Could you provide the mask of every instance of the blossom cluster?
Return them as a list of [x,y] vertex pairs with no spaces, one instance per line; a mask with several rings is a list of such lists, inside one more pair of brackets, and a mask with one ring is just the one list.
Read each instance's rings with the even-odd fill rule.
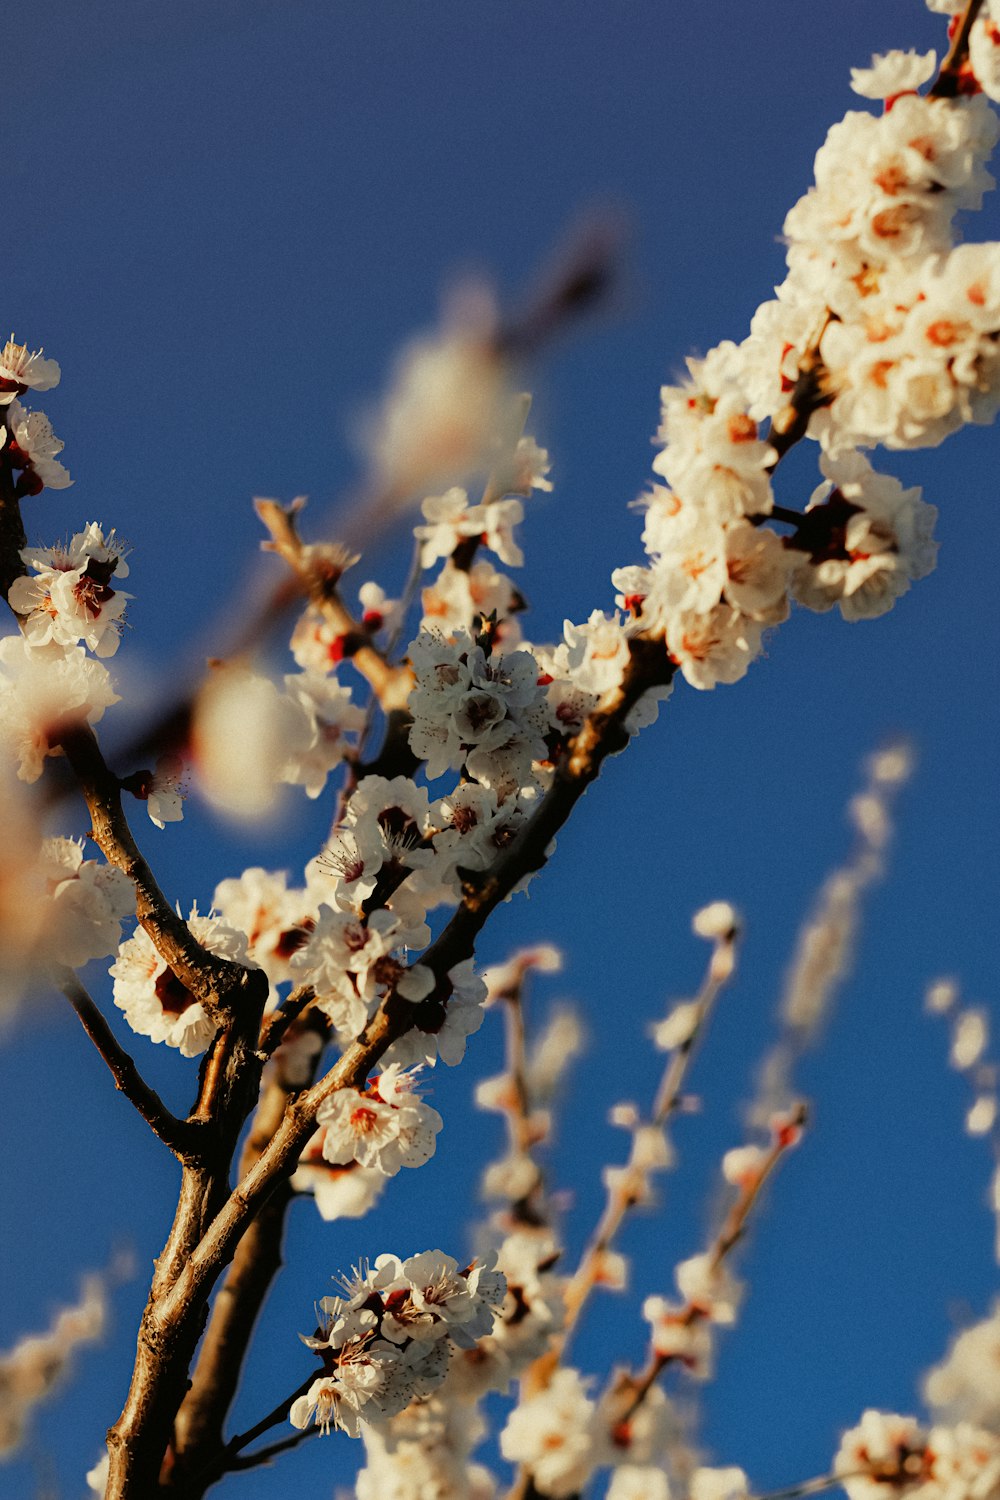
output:
[[[8,603],[21,624],[21,634],[0,641],[0,738],[17,765],[20,779],[31,782],[40,777],[44,756],[59,752],[52,740],[56,732],[79,722],[95,723],[118,698],[105,667],[87,655],[87,649],[102,657],[113,655],[119,643],[123,613],[129,596],[112,587],[112,581],[128,575],[123,548],[112,531],[106,537],[98,523],[91,523],[62,546],[22,548],[19,561],[33,574],[16,577],[8,592]],[[29,391],[51,390],[61,378],[58,363],[10,339],[0,353],[0,407],[3,411],[2,460],[17,477],[13,485],[15,497],[35,496],[45,488],[65,488],[71,477],[56,456],[63,448],[42,411],[25,411],[19,399]]]
[[115,952],[121,938],[123,922],[135,912],[133,885],[121,871],[98,858],[88,857],[82,841],[55,836],[41,837],[36,809],[29,795],[13,779],[4,785],[0,774],[0,830],[7,852],[0,875],[0,1012],[13,1007],[33,981],[46,980],[59,968],[76,969]]
[[[786,618],[792,599],[816,611],[837,606],[849,621],[880,615],[935,565],[934,509],[892,477],[875,471],[862,449],[933,446],[965,423],[991,422],[1000,404],[1000,246],[956,243],[955,215],[978,207],[992,180],[984,165],[998,138],[998,121],[980,90],[996,97],[998,21],[988,6],[974,25],[964,87],[954,95],[917,92],[935,73],[936,57],[892,52],[853,74],[856,92],[883,105],[881,115],[855,109],[832,128],[816,159],[815,183],[785,218],[788,276],[756,314],[743,343],[724,342],[690,365],[688,381],[663,388],[662,448],[653,465],[662,480],[645,499],[647,565],[617,570],[619,600],[647,630],[663,635],[668,652],[687,680],[700,689],[739,679],[762,648],[763,631]],[[819,445],[822,481],[801,513],[775,504],[773,473],[796,420]]]
[[[177,1048],[184,1057],[193,1057],[206,1049],[217,1029],[201,1002],[174,973],[143,928],[137,927],[134,933],[120,945],[117,957],[109,971],[114,980],[113,998],[135,1032]],[[189,930],[208,952],[237,963],[248,964],[246,936],[213,915],[200,915],[195,906],[188,919]]]
[[345,1282],[345,1295],[321,1299],[323,1322],[313,1335],[302,1340],[323,1362],[323,1373],[290,1408],[291,1424],[302,1429],[314,1420],[324,1431],[337,1426],[357,1437],[360,1423],[380,1425],[404,1410],[414,1399],[427,1397],[444,1382],[454,1350],[473,1347],[491,1329],[496,1309],[505,1294],[504,1276],[485,1263],[473,1262],[464,1268],[444,1252],[429,1250],[402,1260],[392,1255],[380,1255],[370,1268],[358,1269]]
[[[430,1159],[444,1120],[422,1097],[423,1069],[458,1064],[490,1008],[517,1018],[505,1070],[479,1087],[476,1103],[505,1117],[507,1145],[483,1177],[485,1254],[465,1266],[439,1250],[367,1263],[320,1303],[321,1325],[304,1340],[322,1371],[290,1405],[290,1423],[362,1436],[368,1453],[357,1497],[492,1496],[493,1478],[471,1458],[484,1429],[476,1404],[523,1382],[498,1444],[539,1496],[576,1497],[601,1469],[611,1470],[608,1500],[668,1500],[678,1454],[678,1415],[656,1379],[668,1365],[708,1380],[717,1330],[735,1324],[744,1290],[729,1261],[764,1178],[802,1128],[788,1095],[790,1067],[847,964],[860,896],[881,872],[889,793],[907,766],[883,756],[853,810],[860,852],[827,887],[792,974],[782,1026],[752,1117],[769,1135],[725,1154],[726,1216],[707,1246],[675,1267],[676,1295],[644,1297],[650,1356],[644,1371],[611,1370],[603,1386],[563,1360],[575,1322],[593,1287],[625,1288],[631,1268],[612,1242],[626,1211],[653,1205],[655,1178],[675,1162],[669,1119],[685,1107],[679,1084],[717,991],[732,973],[740,918],[722,901],[698,913],[694,930],[714,945],[702,992],[672,1007],[651,1033],[669,1062],[652,1112],[618,1103],[610,1118],[630,1135],[628,1161],[605,1169],[606,1212],[574,1273],[565,1270],[558,1200],[537,1153],[550,1137],[552,1099],[582,1036],[573,1013],[561,1010],[532,1048],[518,1023],[526,975],[558,967],[558,955],[536,948],[481,978],[471,957],[445,964],[433,942],[437,911],[467,904],[498,871],[524,889],[535,818],[605,714],[630,735],[653,720],[677,673],[698,690],[740,680],[793,603],[855,621],[881,615],[935,566],[934,511],[917,489],[873,468],[868,450],[925,448],[1000,411],[1000,245],[956,243],[956,215],[980,205],[1000,127],[986,99],[1000,99],[1000,0],[988,0],[975,24],[959,88],[926,92],[937,57],[893,52],[854,72],[854,92],[882,108],[849,111],[816,155],[815,181],[784,221],[788,273],[740,343],[720,343],[663,392],[654,484],[643,498],[645,561],[612,572],[616,608],[566,622],[556,643],[524,637],[525,597],[506,571],[524,563],[516,531],[533,490],[551,490],[549,455],[522,431],[526,403],[510,393],[501,346],[487,335],[414,346],[399,365],[395,393],[374,425],[380,503],[394,514],[420,502],[414,581],[397,600],[366,579],[351,613],[338,590],[355,557],[327,543],[303,545],[293,560],[309,598],[289,636],[296,670],[276,678],[246,656],[213,665],[192,701],[189,735],[148,770],[117,779],[160,828],[179,817],[187,761],[209,801],[239,818],[257,818],[276,807],[276,787],[296,786],[314,800],[343,772],[330,834],[297,883],[256,865],[218,884],[208,915],[191,906],[186,930],[209,956],[262,971],[279,1046],[258,1056],[283,1096],[309,1086],[329,1045],[345,1053],[374,1020],[392,1019],[377,1068],[356,1087],[321,1082],[310,1098],[314,1129],[291,1180],[326,1219],[362,1217],[396,1174]],[[71,731],[94,724],[118,698],[105,664],[122,641],[128,548],[94,521],[60,545],[22,547],[7,598],[20,632],[0,641],[0,740],[19,781],[33,784]],[[122,941],[122,921],[135,909],[132,882],[67,838],[38,839],[25,868],[39,915],[24,950],[73,968],[112,954],[113,1000],[135,1032],[193,1059],[210,1047],[218,1023],[141,927]],[[997,1402],[977,1389],[978,1371],[998,1348],[997,1314],[963,1336],[926,1388],[950,1426],[870,1411],[844,1439],[833,1466],[851,1500],[1000,1500]],[[3,464],[16,500],[70,483],[49,420],[19,399],[57,384],[59,366],[11,341],[0,354]],[[977,1086],[969,1130],[994,1130],[998,1095],[980,1067],[988,1040],[983,1015],[965,1008],[953,1031],[952,1060]],[[787,446],[802,436],[817,443],[820,481],[799,510],[779,502],[774,477]],[[746,1497],[742,1470],[696,1468],[691,1500]],[[657,682],[637,671],[650,642],[663,643]],[[356,702],[353,670],[369,678],[370,704]],[[490,473],[480,500],[458,481]],[[404,654],[405,632],[419,592],[420,620]]]
[[956,1425],[925,1428],[915,1418],[868,1409],[857,1427],[844,1434],[833,1466],[850,1500],[885,1500],[889,1494],[924,1500],[994,1500],[1000,1492],[1000,1435],[963,1421]]

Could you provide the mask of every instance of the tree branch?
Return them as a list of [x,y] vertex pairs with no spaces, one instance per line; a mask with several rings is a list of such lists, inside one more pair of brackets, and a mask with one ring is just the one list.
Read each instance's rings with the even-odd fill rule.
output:
[[89,726],[74,724],[57,733],[55,740],[63,749],[80,786],[91,817],[92,836],[109,862],[125,872],[136,888],[136,916],[166,964],[220,1025],[231,1015],[259,1004],[262,1011],[266,992],[266,979],[261,970],[251,969],[213,955],[195,939],[187,925],[167,901],[137,845],[122,808],[119,781],[106,765],[96,738]]
[[[709,1251],[709,1261],[713,1271],[720,1266],[744,1236],[748,1219],[766,1184],[796,1138],[795,1132],[804,1126],[807,1114],[805,1103],[799,1102],[789,1118],[789,1129],[779,1132],[752,1181],[741,1189],[725,1218]],[[672,1354],[660,1354],[654,1350],[644,1371],[634,1380],[630,1378],[633,1393],[630,1401],[619,1420],[626,1423],[631,1420],[661,1373],[677,1357]],[[696,1304],[688,1304],[685,1315],[686,1322],[692,1323],[707,1316]]]
[[[241,1462],[237,1457],[240,1452],[262,1434],[286,1419],[294,1402],[308,1391],[317,1377],[314,1372],[301,1385],[248,1430],[230,1440],[206,1468],[193,1477],[198,1496],[225,1473],[233,1470],[255,1467],[274,1454],[295,1446],[307,1436],[310,1429],[306,1429],[280,1441]],[[186,1489],[183,1494],[187,1497],[193,1493]]]
[[[732,975],[734,967],[736,932],[716,944],[701,987],[695,999],[697,1009],[696,1018],[688,1036],[670,1055],[657,1091],[650,1121],[653,1126],[664,1126],[677,1109],[685,1081],[719,994]],[[598,1281],[602,1260],[612,1244],[626,1216],[636,1205],[637,1200],[627,1181],[609,1190],[606,1207],[578,1266],[568,1284],[564,1295],[567,1311],[565,1324],[554,1344],[553,1356],[542,1356],[546,1375],[557,1365],[590,1295]]]
[[[193,1500],[201,1475],[209,1484],[223,1453],[240,1451],[222,1443],[224,1425],[237,1391],[256,1322],[272,1282],[282,1266],[282,1245],[285,1217],[292,1193],[287,1180],[272,1194],[241,1239],[228,1272],[214,1302],[189,1389],[177,1415],[174,1430],[175,1467],[186,1498]],[[287,1106],[288,1092],[277,1080],[272,1080],[263,1094],[240,1162],[240,1176],[245,1177],[276,1132]]]
[[[389,994],[361,1034],[322,1080],[290,1101],[272,1139],[225,1202],[217,1203],[219,1176],[185,1182],[175,1224],[142,1321],[137,1360],[125,1409],[108,1439],[112,1460],[111,1496],[143,1495],[156,1483],[160,1459],[169,1438],[169,1426],[182,1403],[187,1372],[206,1319],[208,1293],[267,1200],[290,1178],[314,1126],[319,1105],[338,1088],[359,1087],[394,1040],[416,1024],[416,1007]],[[631,709],[652,688],[670,682],[675,669],[661,640],[636,639],[631,644],[632,657],[620,687],[608,695],[571,743],[538,810],[489,872],[468,877],[464,902],[435,944],[418,961],[427,964],[440,982],[451,967],[471,955],[476,937],[490,914],[528,872],[544,866],[552,840],[609,755],[624,749],[630,737],[625,722]]]
[[26,539],[10,454],[10,444],[7,440],[9,405],[0,408],[0,433],[3,439],[0,449],[0,586],[5,603],[13,582],[26,571],[20,555],[26,544]]
[[969,36],[984,0],[967,0],[964,10],[952,36],[950,48],[940,68],[938,77],[929,92],[929,97],[953,98],[961,91],[960,82],[963,69],[968,57]]
[[294,1432],[289,1436],[241,1459],[237,1459],[227,1466],[230,1472],[240,1472],[265,1465],[273,1458],[300,1445],[304,1441],[320,1432],[321,1428],[315,1425]]
[[66,971],[57,978],[57,982],[113,1076],[116,1088],[121,1091],[158,1137],[182,1162],[197,1159],[200,1152],[201,1131],[197,1125],[174,1116],[157,1094],[143,1079],[132,1057],[122,1048],[95,1002],[72,972]]
[[[593,713],[573,741],[537,811],[488,873],[469,875],[465,900],[435,943],[417,960],[431,969],[439,981],[454,965],[471,956],[476,938],[489,916],[526,874],[544,866],[551,842],[603,765],[605,758],[623,749],[630,738],[624,722],[632,708],[651,688],[670,682],[675,669],[661,641],[638,638],[631,642],[632,657],[621,686]],[[323,1079],[291,1102],[273,1139],[214,1220],[157,1313],[166,1322],[184,1318],[187,1309],[218,1276],[260,1206],[281,1181],[293,1172],[302,1148],[313,1131],[317,1109],[336,1089],[359,1086],[394,1040],[414,1026],[416,1006],[389,996],[358,1038]]]
[[301,541],[295,523],[295,512],[271,500],[259,499],[255,501],[256,512],[272,537],[270,548],[279,554],[298,577],[312,605],[344,641],[344,655],[349,658],[369,683],[384,712],[405,708],[414,681],[411,669],[405,663],[395,667],[372,642],[371,635],[344,605],[337,590],[340,574],[315,559]]
[[271,1057],[281,1044],[289,1027],[316,997],[316,992],[312,984],[304,984],[293,989],[283,1002],[280,1008],[270,1015],[263,1026],[260,1034],[259,1051],[263,1057]]

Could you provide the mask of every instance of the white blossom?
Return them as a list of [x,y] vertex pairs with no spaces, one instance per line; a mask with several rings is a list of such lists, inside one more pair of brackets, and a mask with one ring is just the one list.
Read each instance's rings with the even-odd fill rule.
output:
[[[158,952],[146,931],[138,926],[135,933],[120,945],[117,958],[108,971],[114,979],[113,998],[135,1032],[178,1049],[184,1057],[193,1057],[207,1049],[217,1029],[202,1004],[173,972]],[[234,963],[253,966],[248,957],[246,936],[213,915],[199,915],[196,906],[187,921],[191,933],[211,954]]]
[[44,757],[62,753],[60,747],[51,743],[55,737],[80,724],[98,722],[107,707],[120,700],[105,666],[89,657],[82,646],[33,648],[19,635],[0,639],[0,738],[18,764],[18,779],[34,783],[42,773]]
[[948,1421],[965,1421],[996,1431],[1000,1424],[1000,1383],[995,1376],[1000,1363],[1000,1301],[996,1301],[988,1317],[963,1330],[955,1337],[944,1360],[928,1372],[923,1383],[923,1397],[938,1419]]
[[886,54],[873,56],[870,68],[851,68],[851,87],[855,93],[870,99],[882,99],[916,90],[933,76],[937,65],[936,53],[932,50],[924,54],[894,50]]
[[12,334],[0,353],[0,405],[9,405],[16,396],[28,389],[43,391],[53,388],[60,380],[60,367],[55,360],[43,358],[42,349],[29,353],[27,346],[17,344]]
[[426,1162],[434,1153],[436,1135],[444,1125],[440,1114],[424,1103],[412,1087],[413,1077],[395,1065],[391,1065],[371,1081],[363,1092],[350,1088],[337,1089],[323,1102],[317,1114],[317,1125],[323,1129],[322,1153],[327,1162],[343,1165],[353,1160],[390,1178],[403,1167],[414,1168]]
[[535,1488],[545,1495],[556,1498],[571,1496],[582,1489],[594,1465],[594,1402],[586,1395],[586,1383],[576,1370],[565,1367],[556,1371],[545,1389],[521,1402],[511,1413],[500,1435],[500,1451],[508,1461],[525,1465],[531,1473]]
[[42,411],[26,411],[15,399],[8,407],[7,422],[10,435],[9,450],[16,467],[26,467],[35,474],[42,486],[52,489],[65,489],[72,483],[69,473],[56,456],[64,449],[64,443],[55,436],[49,419]]
[[39,870],[49,892],[42,904],[45,956],[51,962],[77,969],[93,959],[106,957],[118,950],[122,921],[135,912],[135,892],[131,881],[124,872],[101,861],[84,858],[82,843],[54,836],[43,841]]

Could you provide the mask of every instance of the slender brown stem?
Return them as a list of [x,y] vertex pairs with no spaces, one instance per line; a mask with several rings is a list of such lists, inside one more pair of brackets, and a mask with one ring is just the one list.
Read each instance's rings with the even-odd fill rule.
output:
[[827,371],[820,352],[822,337],[831,320],[831,314],[827,311],[823,324],[802,356],[796,381],[786,406],[773,417],[767,439],[776,455],[769,468],[772,473],[789,450],[805,437],[811,417],[819,409],[831,401],[832,395],[826,388]]
[[983,0],[967,0],[961,19],[953,34],[948,52],[940,68],[938,77],[929,92],[930,97],[954,97],[959,91],[959,81],[963,66],[968,56],[969,37],[974,23],[982,6]]
[[267,1414],[245,1432],[232,1439],[226,1446],[226,1453],[236,1455],[265,1432],[287,1418],[292,1406],[297,1399],[306,1394],[316,1379],[315,1371],[307,1377],[294,1391],[280,1402]]
[[270,534],[272,549],[280,555],[300,580],[312,605],[344,640],[345,652],[368,682],[384,711],[405,708],[413,682],[413,673],[407,665],[394,666],[372,642],[371,635],[344,605],[337,590],[338,575],[334,577],[317,562],[298,536],[294,512],[271,500],[261,499],[254,502],[258,515]]
[[261,1031],[259,1050],[263,1057],[270,1057],[279,1047],[291,1025],[312,1002],[316,997],[315,988],[309,984],[304,984],[293,989],[283,1002],[280,1008],[268,1017]]
[[27,544],[16,487],[7,434],[9,429],[9,405],[0,409],[0,435],[3,439],[0,449],[0,589],[6,603],[11,586],[26,570],[20,554]]
[[263,1004],[267,981],[260,970],[250,969],[211,954],[194,937],[186,923],[169,904],[138,847],[122,808],[119,782],[106,764],[95,736],[88,726],[76,723],[68,727],[56,736],[78,781],[91,817],[91,835],[108,861],[128,875],[136,890],[136,916],[164,961],[213,1018],[223,1023],[230,1015]]
[[[203,1181],[185,1180],[174,1228],[143,1317],[136,1365],[125,1411],[108,1438],[112,1462],[108,1500],[143,1500],[159,1483],[159,1459],[169,1439],[170,1425],[183,1399],[189,1365],[205,1322],[209,1292],[268,1198],[292,1175],[302,1149],[314,1128],[318,1107],[335,1089],[360,1086],[391,1043],[414,1024],[414,1007],[390,994],[362,1033],[321,1081],[291,1100],[272,1139],[226,1200],[218,1197],[234,1144],[231,1125],[243,1123],[246,1092],[259,1078],[258,1032],[260,1009],[236,1010],[243,1028],[253,1021],[253,1041],[237,1038],[244,1049],[242,1067],[222,1069],[212,1118],[227,1125],[225,1148]],[[608,695],[573,740],[536,812],[490,871],[468,876],[463,903],[439,938],[421,958],[441,983],[451,968],[472,954],[475,940],[489,916],[528,872],[544,866],[554,837],[610,755],[625,748],[630,737],[625,720],[644,693],[671,680],[674,669],[661,642],[637,638],[631,644],[631,660],[620,687]],[[244,1081],[244,1090],[233,1095],[234,1079]],[[232,1106],[224,1109],[228,1089]]]
[[57,981],[114,1078],[116,1088],[121,1091],[158,1137],[182,1161],[195,1160],[199,1154],[202,1133],[196,1124],[178,1119],[142,1077],[132,1057],[122,1048],[95,1002],[72,972],[66,970]]
[[[792,1112],[789,1122],[791,1129],[779,1133],[752,1180],[739,1191],[709,1251],[711,1269],[718,1269],[745,1234],[748,1218],[765,1185],[806,1120],[806,1106],[800,1102]],[[653,1351],[645,1369],[634,1380],[632,1398],[620,1420],[624,1422],[631,1420],[663,1370],[674,1361],[676,1356]],[[687,1322],[692,1323],[705,1318],[705,1313],[697,1304],[689,1304],[682,1316]]]
[[286,1419],[294,1402],[308,1391],[317,1376],[311,1374],[297,1388],[248,1430],[230,1440],[181,1490],[185,1500],[200,1495],[228,1471],[255,1467],[269,1457],[295,1446],[308,1434],[309,1429],[299,1432],[240,1462],[237,1456],[262,1434]]
[[317,1425],[311,1425],[267,1446],[253,1454],[249,1454],[242,1458],[238,1458],[228,1465],[228,1472],[240,1472],[263,1466],[284,1452],[292,1450],[308,1439],[318,1434],[322,1430]]
[[522,973],[516,985],[503,996],[505,1022],[506,1070],[514,1086],[515,1106],[507,1115],[511,1144],[519,1152],[527,1151],[533,1143],[530,1121],[531,1105],[527,1086],[526,1041],[523,999],[526,975]]

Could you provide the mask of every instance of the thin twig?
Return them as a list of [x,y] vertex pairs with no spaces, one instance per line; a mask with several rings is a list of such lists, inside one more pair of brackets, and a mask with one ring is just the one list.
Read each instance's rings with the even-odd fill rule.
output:
[[748,1500],[797,1500],[801,1497],[810,1496],[841,1485],[846,1481],[856,1478],[865,1477],[865,1471],[860,1470],[852,1473],[837,1474],[833,1473],[815,1477],[784,1488],[748,1498]]
[[115,1084],[157,1136],[182,1161],[197,1157],[201,1131],[197,1125],[178,1119],[142,1077],[132,1057],[122,1048],[95,1002],[73,973],[66,971],[58,975],[57,982],[114,1078]]
[[0,409],[0,588],[5,602],[13,583],[27,571],[20,555],[26,544],[26,538],[22,519],[11,457],[11,446],[8,440],[9,405]]
[[799,364],[797,378],[785,407],[773,416],[766,441],[775,452],[775,458],[767,468],[772,473],[790,449],[804,438],[813,413],[832,402],[832,395],[826,388],[827,370],[820,351],[822,338],[833,317],[828,310],[822,325],[803,354]]
[[249,1429],[230,1440],[223,1451],[223,1458],[235,1456],[265,1432],[287,1418],[292,1406],[298,1398],[306,1394],[318,1376],[313,1372],[296,1389]]
[[[421,560],[422,542],[415,540],[408,572],[400,598],[397,622],[384,641],[383,654],[387,661],[393,662],[423,571]],[[338,797],[338,804],[333,826],[338,826],[344,806],[358,779],[358,773],[371,774],[366,768],[362,769],[375,721],[378,696],[373,690],[369,697],[365,712],[365,719],[358,738],[356,756],[352,775]]]
[[[671,1053],[656,1094],[650,1122],[655,1127],[662,1127],[677,1109],[686,1079],[718,996],[734,970],[735,932],[716,945],[695,1002],[697,1008],[695,1020],[689,1035]],[[607,1205],[578,1266],[565,1291],[566,1321],[560,1338],[557,1342],[555,1364],[566,1345],[599,1278],[601,1262],[613,1243],[626,1216],[638,1203],[627,1181],[622,1186],[609,1190]]]
[[516,1151],[525,1152],[534,1144],[530,1120],[531,1106],[527,1083],[526,1043],[523,1000],[528,970],[523,970],[514,986],[500,997],[504,1004],[505,1030],[506,1070],[514,1085],[515,1107],[506,1113],[510,1143]]
[[292,1450],[306,1440],[320,1433],[322,1429],[315,1424],[297,1431],[285,1438],[234,1462],[228,1466],[230,1472],[241,1472],[265,1465],[275,1457],[286,1451]]
[[983,0],[967,0],[961,19],[953,34],[948,52],[941,66],[938,77],[927,96],[942,98],[954,97],[959,91],[959,80],[968,54],[969,38],[974,23],[982,6]]
[[106,764],[93,731],[85,724],[74,723],[56,734],[53,740],[61,746],[77,779],[91,817],[91,835],[108,861],[127,875],[135,886],[137,919],[170,969],[203,1005],[210,1016],[220,1024],[237,1011],[246,1013],[258,1003],[262,1010],[267,981],[261,970],[250,969],[212,954],[197,941],[185,922],[168,902],[139,849],[122,808],[119,781]]
[[279,1008],[268,1017],[261,1030],[259,1049],[261,1056],[266,1058],[271,1056],[281,1044],[290,1026],[312,1002],[316,997],[315,988],[310,984],[303,984],[292,990]]
[[413,673],[407,665],[394,666],[373,643],[371,635],[344,605],[337,590],[337,578],[315,560],[298,535],[294,510],[267,499],[259,499],[254,503],[258,515],[270,534],[272,549],[279,554],[300,580],[312,605],[344,641],[344,653],[369,683],[384,712],[405,708],[413,683]]
[[[790,1129],[779,1133],[752,1180],[742,1188],[732,1205],[709,1252],[709,1266],[712,1271],[717,1270],[745,1234],[748,1218],[766,1183],[796,1137],[794,1132],[804,1125],[806,1118],[806,1106],[800,1102],[792,1112],[789,1122]],[[645,1370],[635,1380],[633,1398],[620,1419],[623,1423],[630,1421],[663,1370],[679,1356],[653,1352]],[[689,1303],[680,1318],[690,1324],[707,1317],[697,1304]]]

